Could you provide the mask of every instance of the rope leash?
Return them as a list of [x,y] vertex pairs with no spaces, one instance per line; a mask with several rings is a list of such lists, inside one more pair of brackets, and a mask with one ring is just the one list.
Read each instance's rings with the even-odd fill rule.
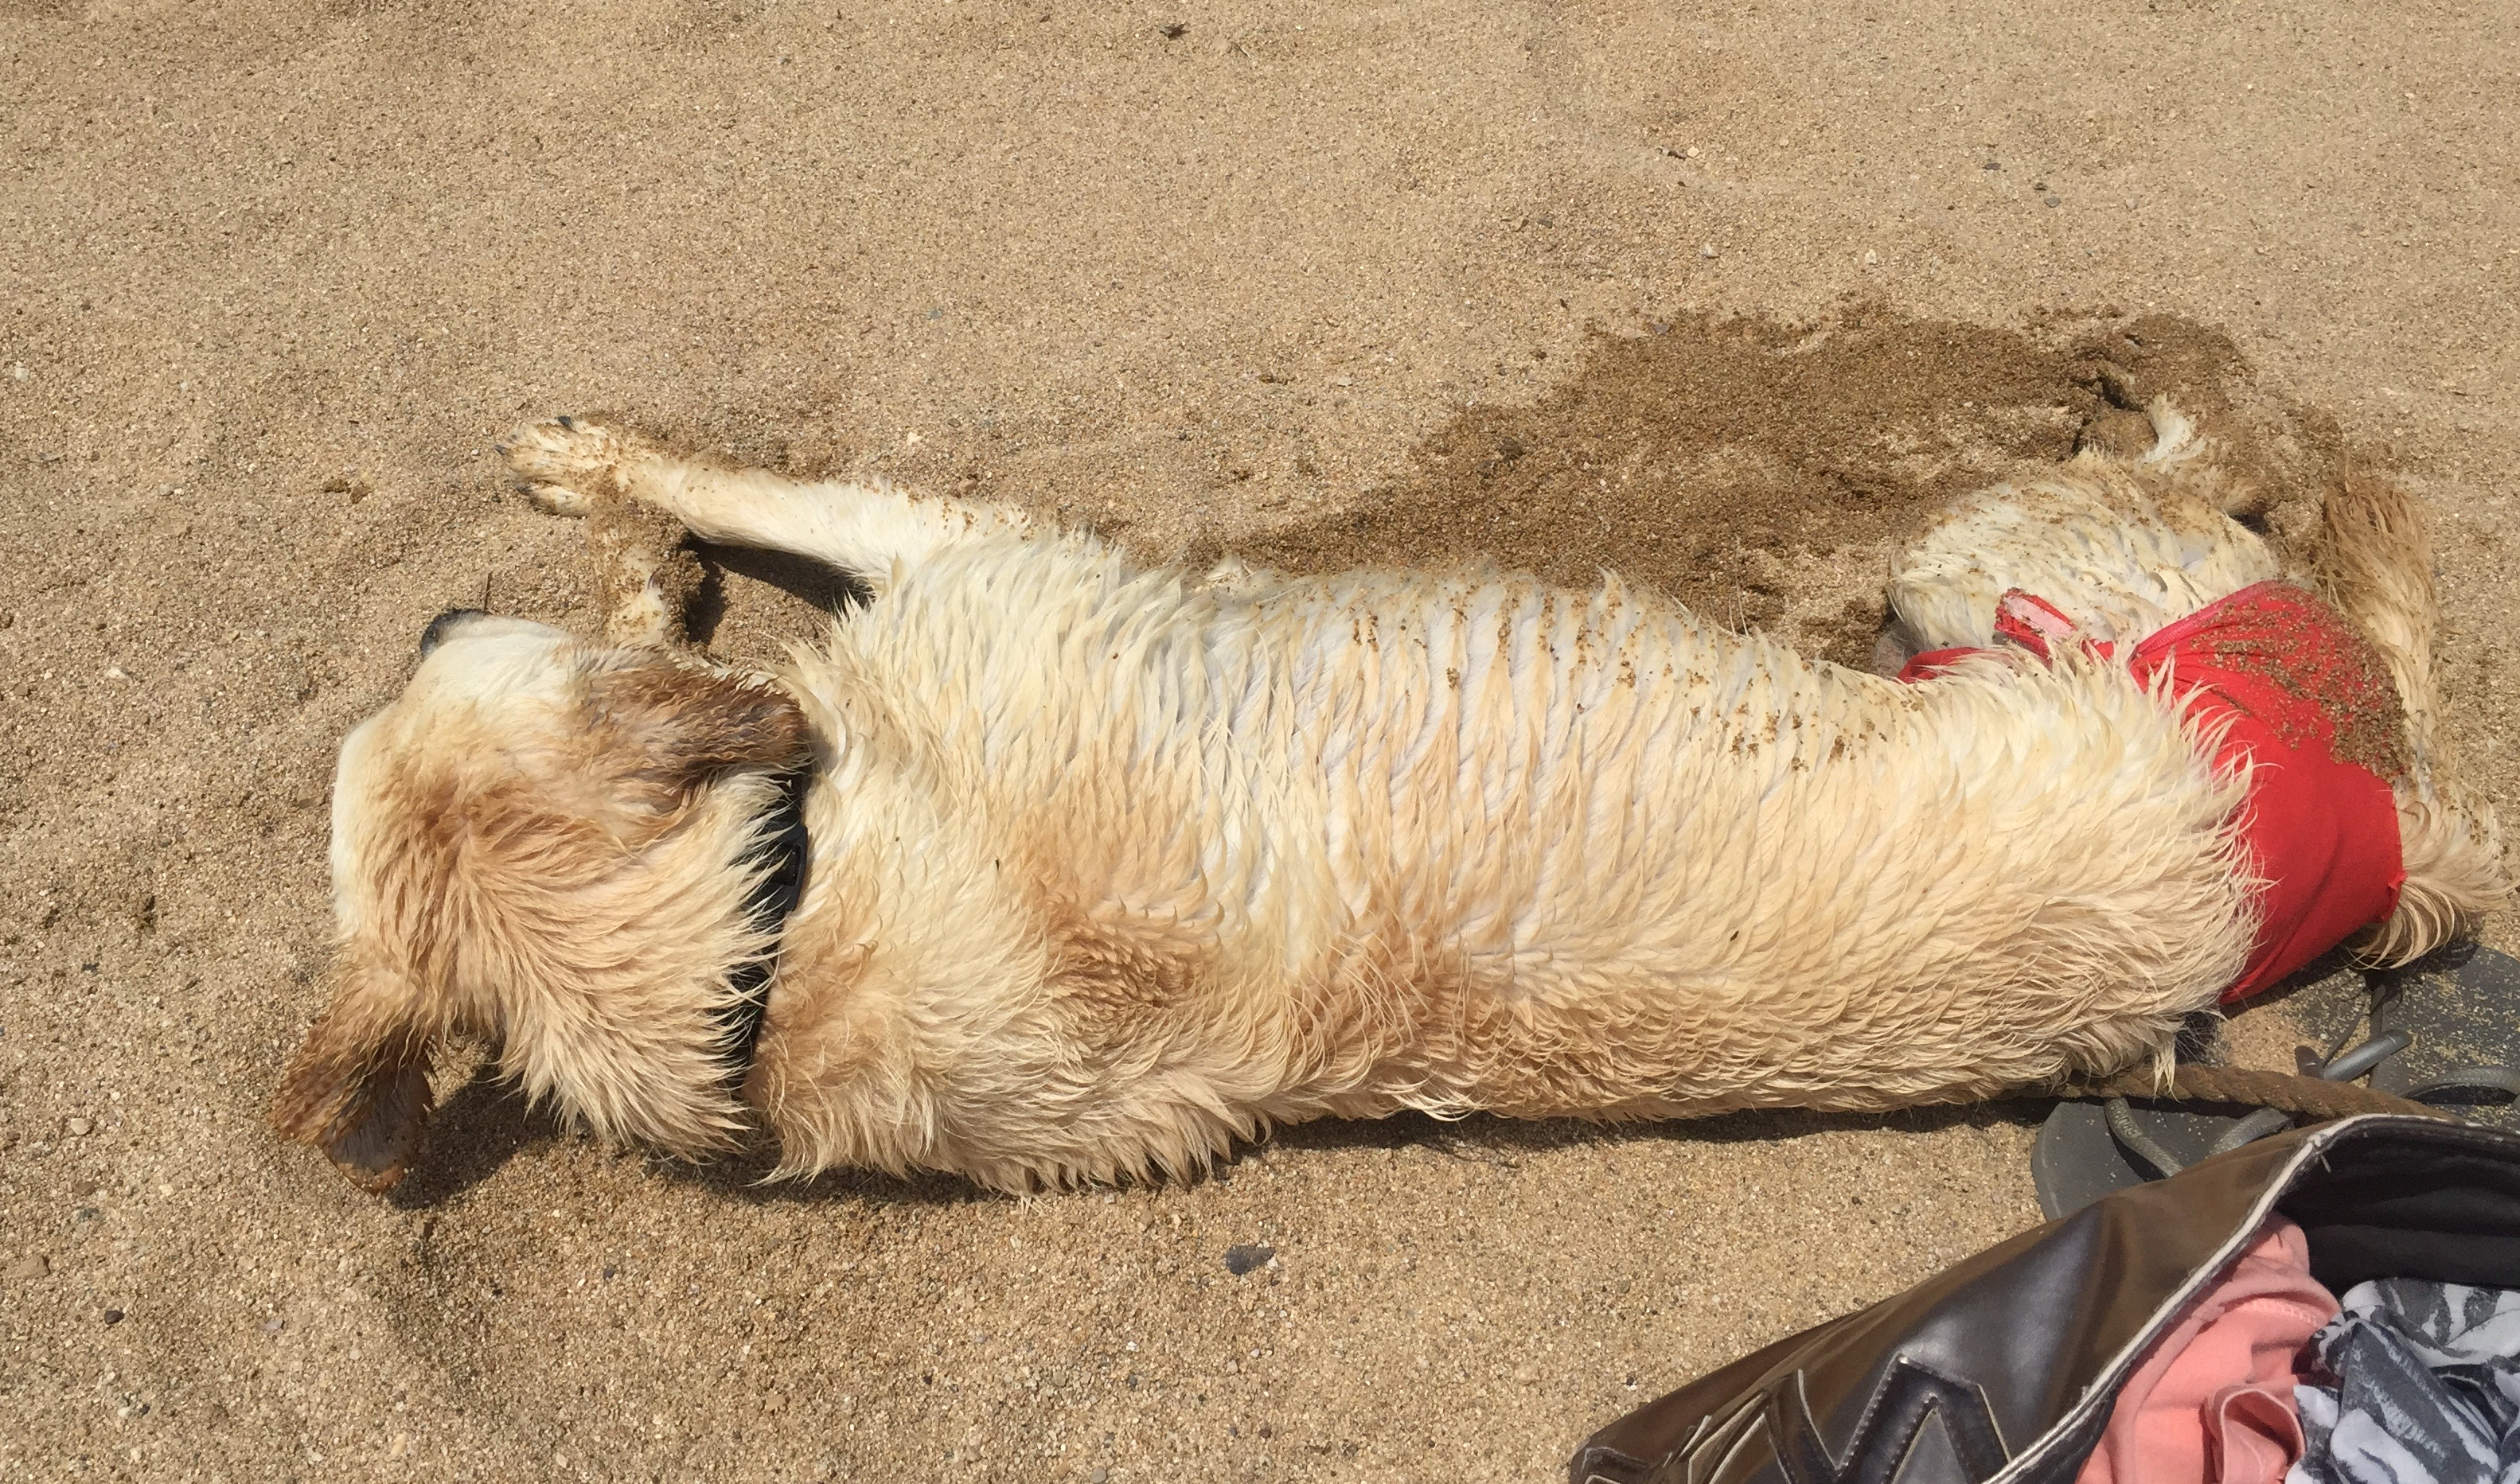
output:
[[2414,1044],[2413,1033],[2392,1026],[2399,991],[2393,983],[2373,982],[2367,1015],[2368,1039],[2345,1051],[2342,1036],[2325,1057],[2298,1073],[2188,1063],[2173,1067],[2167,1077],[2142,1069],[2052,1087],[2057,1097],[2105,1100],[2104,1120],[2110,1136],[2122,1150],[2165,1178],[2179,1172],[2182,1163],[2137,1119],[2130,1101],[2198,1103],[2255,1108],[2217,1137],[2206,1153],[2221,1154],[2286,1128],[2298,1117],[2320,1121],[2373,1112],[2456,1122],[2459,1116],[2424,1101],[2447,1092],[2520,1094],[2520,1067],[2505,1064],[2456,1067],[2395,1096],[2357,1082]]
[[2151,1071],[2127,1072],[2095,1082],[2069,1083],[2057,1091],[2063,1097],[2205,1102],[2267,1108],[2324,1120],[2365,1113],[2392,1113],[2453,1121],[2456,1116],[2432,1105],[2355,1084],[2271,1070],[2182,1064],[2175,1068],[2167,1085]]

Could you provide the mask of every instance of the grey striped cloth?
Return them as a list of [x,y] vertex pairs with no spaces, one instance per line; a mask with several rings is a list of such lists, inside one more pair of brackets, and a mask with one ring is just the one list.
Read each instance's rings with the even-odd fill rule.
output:
[[2330,1384],[2300,1383],[2295,1389],[2308,1451],[2289,1472],[2285,1484],[2520,1484],[2520,1292],[2394,1278],[2362,1283],[2343,1296],[2343,1314],[2311,1341]]

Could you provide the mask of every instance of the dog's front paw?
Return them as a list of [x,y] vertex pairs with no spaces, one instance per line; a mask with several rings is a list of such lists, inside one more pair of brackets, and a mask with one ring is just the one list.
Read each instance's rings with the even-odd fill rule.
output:
[[555,515],[577,517],[587,516],[599,500],[619,493],[622,462],[642,446],[637,436],[598,423],[562,416],[521,427],[498,447],[538,508]]

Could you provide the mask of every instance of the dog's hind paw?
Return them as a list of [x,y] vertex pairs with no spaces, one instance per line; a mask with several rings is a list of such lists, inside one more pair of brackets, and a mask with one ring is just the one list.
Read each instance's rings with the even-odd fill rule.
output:
[[619,493],[619,466],[640,444],[637,437],[598,423],[563,416],[522,426],[498,447],[537,507],[553,515],[586,517],[600,499]]

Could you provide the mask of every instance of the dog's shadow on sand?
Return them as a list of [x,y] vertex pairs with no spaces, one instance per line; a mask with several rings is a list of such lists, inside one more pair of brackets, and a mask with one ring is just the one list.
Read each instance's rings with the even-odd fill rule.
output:
[[[1261,1140],[1241,1142],[1204,1171],[1152,1184],[1193,1187],[1234,1181],[1240,1158],[1264,1147],[1305,1151],[1427,1149],[1447,1159],[1508,1171],[1556,1151],[1661,1144],[1724,1146],[1787,1143],[1828,1132],[1891,1131],[1917,1135],[1957,1128],[2034,1127],[2046,1117],[2053,1100],[2024,1099],[1856,1114],[1786,1108],[1748,1110],[1694,1119],[1605,1124],[1572,1120],[1515,1120],[1483,1115],[1449,1121],[1410,1112],[1375,1120],[1325,1120],[1280,1129]],[[484,1065],[440,1102],[413,1171],[390,1194],[391,1204],[406,1209],[437,1208],[487,1181],[516,1157],[560,1147],[573,1138],[562,1122]],[[957,1176],[922,1173],[899,1178],[873,1170],[835,1170],[802,1180],[776,1179],[776,1145],[763,1133],[728,1154],[698,1162],[657,1158],[652,1167],[662,1178],[695,1186],[728,1200],[757,1205],[860,1202],[901,1206],[951,1207],[1005,1198]]]
[[425,1209],[440,1205],[485,1182],[521,1151],[550,1147],[567,1138],[563,1125],[545,1108],[536,1108],[518,1086],[498,1077],[494,1066],[485,1064],[439,1102],[426,1128],[422,1148],[406,1178],[389,1192],[388,1201],[398,1208]]
[[[1753,1109],[1688,1119],[1603,1123],[1575,1119],[1523,1120],[1482,1115],[1448,1121],[1414,1112],[1369,1121],[1328,1120],[1282,1129],[1261,1142],[1238,1146],[1230,1160],[1262,1146],[1296,1150],[1394,1149],[1419,1147],[1456,1160],[1514,1170],[1526,1160],[1571,1149],[1606,1149],[1654,1145],[1707,1146],[1782,1145],[1823,1133],[1885,1131],[1921,1135],[1955,1128],[2036,1127],[2053,1104],[2053,1099],[2026,1099],[1987,1102],[1925,1106],[1875,1113],[1831,1113],[1793,1108]],[[1230,1178],[1232,1164],[1222,1161],[1212,1175]]]
[[826,563],[789,554],[694,541],[689,546],[700,564],[702,580],[685,609],[685,630],[693,645],[711,645],[729,610],[727,579],[730,574],[764,584],[822,613],[838,614],[867,602],[871,593],[853,577]]
[[[537,1106],[514,1083],[499,1076],[493,1059],[487,1059],[440,1101],[429,1120],[421,1150],[406,1178],[389,1192],[388,1202],[400,1209],[428,1210],[449,1203],[494,1177],[514,1159],[552,1151],[579,1138],[547,1106]],[[765,1133],[757,1133],[741,1147],[714,1158],[694,1162],[653,1155],[651,1166],[663,1178],[698,1185],[727,1198],[754,1203],[792,1200],[874,1200],[891,1204],[949,1206],[996,1197],[960,1178],[933,1173],[895,1178],[877,1171],[837,1170],[806,1181],[776,1181],[777,1148]]]
[[[1694,1119],[1607,1124],[1569,1119],[1521,1121],[1482,1114],[1450,1121],[1409,1111],[1374,1120],[1324,1120],[1279,1129],[1259,1140],[1241,1141],[1207,1168],[1185,1176],[1125,1183],[1188,1188],[1229,1184],[1238,1177],[1243,1157],[1268,1147],[1294,1151],[1378,1151],[1424,1148],[1445,1159],[1509,1172],[1554,1152],[1656,1145],[1710,1146],[1781,1145],[1827,1132],[1891,1131],[1916,1135],[1957,1128],[2038,1127],[2054,1101],[2033,1099],[1903,1109],[1877,1114],[1824,1113],[1799,1109],[1756,1109]],[[760,1148],[708,1164],[664,1166],[669,1178],[696,1182],[727,1197],[761,1204],[817,1204],[838,1200],[933,1206],[984,1203],[1005,1198],[958,1177],[927,1174],[899,1179],[875,1171],[839,1170],[803,1180],[769,1180],[776,1153],[765,1140]]]

